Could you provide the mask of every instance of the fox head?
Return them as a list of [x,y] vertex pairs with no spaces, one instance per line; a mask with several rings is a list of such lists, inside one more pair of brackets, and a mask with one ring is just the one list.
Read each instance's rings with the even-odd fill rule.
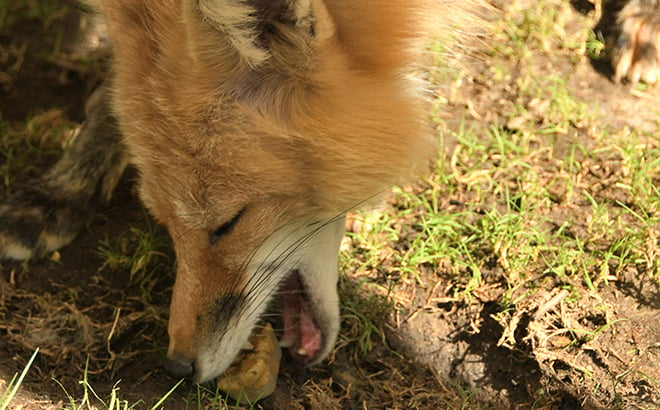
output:
[[138,171],[138,191],[146,207],[169,230],[178,259],[169,320],[168,369],[177,376],[189,376],[199,383],[216,377],[228,367],[259,322],[279,311],[282,343],[290,347],[293,356],[306,364],[318,362],[331,351],[338,331],[337,257],[346,211],[374,197],[405,175],[427,169],[437,151],[427,129],[423,86],[413,76],[424,31],[421,3],[395,0],[276,0],[99,0],[97,5],[107,20],[114,51],[113,105],[129,154]]

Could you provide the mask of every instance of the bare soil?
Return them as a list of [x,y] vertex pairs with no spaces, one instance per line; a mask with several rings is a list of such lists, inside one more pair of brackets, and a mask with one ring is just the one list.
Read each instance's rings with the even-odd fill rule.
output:
[[[286,358],[275,395],[258,404],[257,408],[456,408],[467,402],[466,408],[545,408],[549,409],[658,408],[660,371],[660,293],[643,264],[630,269],[596,294],[581,290],[579,307],[566,311],[554,311],[562,297],[561,283],[552,283],[519,313],[515,327],[505,329],[492,318],[504,308],[497,303],[507,285],[496,263],[483,267],[483,282],[470,303],[451,299],[452,278],[435,272],[422,272],[429,286],[423,288],[414,281],[400,283],[394,310],[376,307],[387,338],[375,338],[370,353],[361,353],[358,326],[346,311],[339,343],[327,362],[304,370]],[[97,214],[75,241],[52,258],[21,263],[3,262],[0,266],[0,392],[14,373],[20,372],[36,347],[40,352],[11,408],[57,409],[70,407],[68,396],[83,398],[82,375],[106,403],[115,384],[121,399],[140,403],[135,408],[150,408],[177,382],[161,369],[167,343],[167,312],[173,276],[173,255],[164,247],[153,268],[156,275],[136,284],[127,270],[110,269],[99,252],[99,242],[124,235],[129,239],[131,226],[150,231],[154,226],[133,195],[130,171],[111,203]],[[84,100],[97,81],[98,68],[63,52],[52,58],[55,40],[47,34],[68,21],[65,16],[45,28],[41,21],[28,19],[12,25],[11,31],[0,31],[0,72],[12,74],[0,79],[0,116],[11,132],[22,133],[28,119],[56,111],[56,120],[75,125],[82,120]],[[578,63],[544,57],[533,70],[571,73],[569,88],[609,119],[611,126],[655,130],[660,97],[656,89],[642,95],[609,80],[607,69],[584,58]],[[445,117],[464,118],[477,125],[487,126],[497,118],[499,110],[515,97],[515,74],[507,86],[476,82],[464,85]],[[561,315],[562,322],[593,331],[619,318],[614,331],[580,346],[567,346],[561,335],[551,336],[552,318]],[[164,408],[210,408],[214,395],[184,383],[164,402]],[[48,142],[44,148],[54,152],[16,171],[13,183],[0,189],[0,200],[6,198],[12,188],[41,171],[57,157],[58,143]],[[549,219],[558,222],[570,215],[575,221],[588,214],[589,204],[568,208],[559,203]],[[602,185],[603,194],[619,198],[615,186],[607,186],[607,174],[587,174],[585,184]],[[360,294],[359,282],[347,271],[340,284],[342,294]],[[588,138],[577,132],[554,140],[557,151],[574,139]],[[520,68],[507,61],[496,61],[497,57],[482,56],[483,64],[509,64],[511,74]],[[445,208],[459,210],[468,198],[446,198]],[[514,346],[498,343],[506,329],[520,342]],[[618,378],[626,372],[645,374],[648,378]],[[607,157],[591,165],[607,170]],[[597,309],[604,304],[610,308],[607,312]]]

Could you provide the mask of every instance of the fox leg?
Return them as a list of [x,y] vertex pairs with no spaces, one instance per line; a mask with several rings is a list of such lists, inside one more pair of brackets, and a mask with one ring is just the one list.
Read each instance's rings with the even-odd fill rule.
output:
[[116,122],[110,114],[109,91],[102,85],[89,98],[86,108],[86,119],[79,133],[57,163],[41,177],[33,180],[19,189],[0,204],[0,258],[15,259],[22,260],[61,248],[73,240],[98,203],[109,199],[127,165],[127,157],[123,151]]
[[632,83],[636,83],[640,81],[653,84],[660,80],[660,0],[630,0],[619,12],[617,18],[617,27],[619,34],[612,53],[612,63],[615,81],[619,82],[625,78]]

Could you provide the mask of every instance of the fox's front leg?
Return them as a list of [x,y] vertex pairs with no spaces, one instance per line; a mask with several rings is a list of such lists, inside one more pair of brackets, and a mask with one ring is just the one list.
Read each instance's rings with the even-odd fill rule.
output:
[[58,162],[47,173],[22,187],[0,204],[0,258],[25,259],[61,248],[73,240],[98,203],[109,199],[126,167],[127,158],[123,151],[116,122],[110,114],[108,91],[102,85],[88,100],[86,110],[86,119],[79,133]]

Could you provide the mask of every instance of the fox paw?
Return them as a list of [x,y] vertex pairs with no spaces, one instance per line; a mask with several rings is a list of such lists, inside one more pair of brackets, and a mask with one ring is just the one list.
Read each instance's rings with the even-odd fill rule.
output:
[[632,0],[619,12],[617,21],[620,31],[612,56],[612,63],[615,81],[619,82],[625,79],[633,84],[642,81],[652,85],[660,80],[660,2],[653,0]]
[[23,260],[59,249],[72,241],[76,235],[84,219],[80,216],[85,214],[85,209],[68,201],[56,199],[46,191],[35,187],[25,187],[7,198],[5,202],[0,204],[0,259],[10,259]]

